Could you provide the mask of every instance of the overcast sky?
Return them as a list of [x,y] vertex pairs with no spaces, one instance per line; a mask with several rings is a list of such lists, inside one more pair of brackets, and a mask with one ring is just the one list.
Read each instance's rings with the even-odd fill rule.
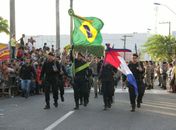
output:
[[[146,33],[148,28],[152,29],[151,32],[152,33],[156,32],[155,26],[156,20],[156,6],[152,3],[156,2],[164,4],[176,12],[176,0],[73,0],[73,5],[75,13],[81,16],[92,16],[100,18],[104,22],[104,26],[101,33],[131,33],[135,32],[142,33],[140,32]],[[21,36],[24,32],[27,35],[55,35],[55,0],[16,0],[16,28],[17,38]],[[68,13],[69,5],[70,0],[60,0],[60,18],[61,34],[69,34],[69,27],[70,21]],[[158,23],[161,22],[171,21],[172,31],[176,30],[176,16],[169,10],[163,6],[158,6],[157,21]],[[1,16],[9,20],[9,0],[0,0],[0,16]],[[157,33],[168,34],[168,24],[157,24]],[[0,38],[0,42],[7,41],[8,37],[1,33]]]

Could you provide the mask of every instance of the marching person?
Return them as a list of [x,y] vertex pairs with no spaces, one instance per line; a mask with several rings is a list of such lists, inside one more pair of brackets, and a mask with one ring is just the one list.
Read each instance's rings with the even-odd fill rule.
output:
[[[142,62],[138,62],[138,56],[137,54],[133,54],[133,58],[131,62],[130,62],[128,66],[131,71],[133,74],[136,80],[138,88],[137,106],[139,108],[141,107],[142,99],[142,98],[144,94],[144,85],[143,81],[145,69],[144,68]],[[136,103],[136,96],[134,88],[130,83],[128,83],[129,93],[131,106],[132,106],[131,112],[134,112],[135,111]]]
[[104,110],[107,110],[107,108],[111,108],[113,94],[114,94],[114,76],[113,78],[114,72],[115,72],[113,67],[109,64],[104,64],[101,71],[100,77],[99,77],[102,83],[103,101],[104,99]]
[[[75,70],[74,83],[73,87],[74,93],[75,104],[75,108],[73,109],[78,110],[79,108],[79,99],[83,98],[84,106],[87,106],[88,102],[88,77],[87,79],[88,68],[87,63],[83,60],[85,59],[83,55],[80,53],[78,53],[77,57],[74,61],[75,61]],[[71,50],[71,60],[73,61],[73,57],[72,52]]]
[[64,102],[64,77],[68,77],[68,75],[65,68],[67,68],[63,65],[65,64],[61,62],[60,57],[61,56],[57,56],[56,61],[58,61],[60,65],[60,74],[58,76],[58,83],[60,94],[61,101]]
[[[99,58],[98,56],[97,61],[97,75],[99,78],[101,70],[101,69],[103,65],[103,61],[100,56]],[[101,86],[102,88],[101,84],[102,85],[100,80],[98,79],[97,87],[99,91],[100,96],[102,93],[102,92]]]
[[44,108],[45,109],[50,109],[50,90],[52,87],[52,92],[54,100],[54,106],[57,107],[58,107],[58,74],[60,74],[60,66],[58,62],[56,61],[55,60],[54,54],[50,52],[48,55],[47,61],[45,61],[42,68],[41,77],[40,77],[43,81],[44,89],[45,93],[45,97],[46,105]]
[[98,80],[97,67],[97,58],[94,58],[92,64],[91,62],[90,67],[92,70],[93,80],[93,84],[94,92],[95,96],[93,97],[97,98],[98,96]]

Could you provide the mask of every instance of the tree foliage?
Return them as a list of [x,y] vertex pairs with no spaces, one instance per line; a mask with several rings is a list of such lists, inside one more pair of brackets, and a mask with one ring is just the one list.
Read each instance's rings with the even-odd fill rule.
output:
[[158,61],[171,61],[172,59],[176,54],[176,41],[175,37],[171,36],[153,35],[155,36],[150,37],[146,43],[144,45],[144,51],[148,53],[151,57],[153,60]]
[[2,18],[1,16],[0,18],[0,33],[5,32],[3,33],[9,34],[9,30],[8,21],[7,20]]

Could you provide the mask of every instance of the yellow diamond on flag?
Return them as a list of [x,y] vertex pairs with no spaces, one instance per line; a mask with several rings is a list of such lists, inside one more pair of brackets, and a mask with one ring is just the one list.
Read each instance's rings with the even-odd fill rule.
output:
[[85,21],[81,23],[83,24],[80,26],[81,33],[82,32],[86,37],[88,42],[89,41],[91,44],[96,38],[97,34],[97,30],[92,26],[90,22]]

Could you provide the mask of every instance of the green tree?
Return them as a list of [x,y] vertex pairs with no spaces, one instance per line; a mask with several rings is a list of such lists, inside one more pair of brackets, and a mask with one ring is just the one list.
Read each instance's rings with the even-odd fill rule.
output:
[[152,58],[153,60],[158,61],[171,61],[174,56],[175,56],[176,50],[175,51],[176,45],[176,41],[175,37],[171,36],[153,35],[155,36],[150,37],[146,43],[144,45],[144,51],[148,53]]
[[1,16],[0,18],[0,33],[5,32],[7,34],[9,34],[9,30],[8,21],[7,20],[2,18]]

